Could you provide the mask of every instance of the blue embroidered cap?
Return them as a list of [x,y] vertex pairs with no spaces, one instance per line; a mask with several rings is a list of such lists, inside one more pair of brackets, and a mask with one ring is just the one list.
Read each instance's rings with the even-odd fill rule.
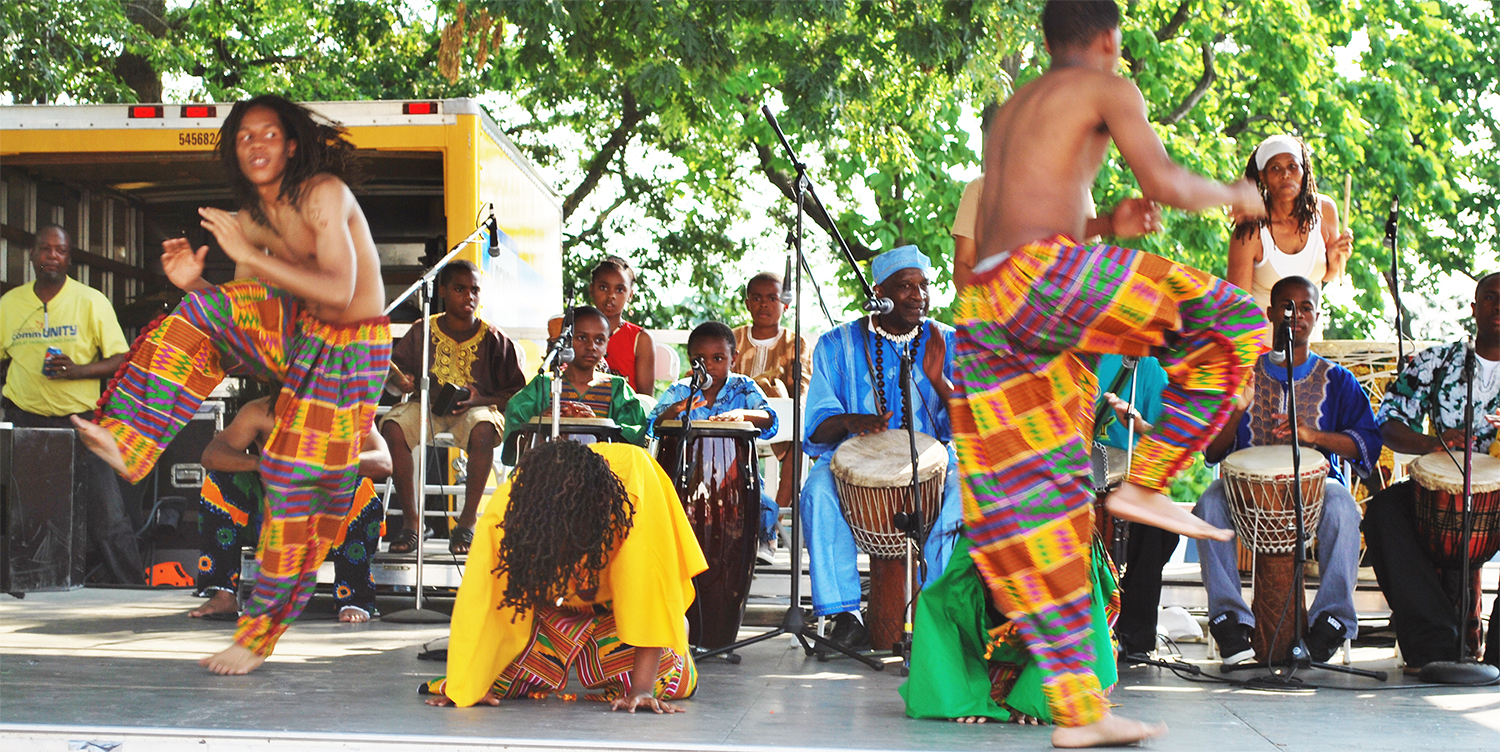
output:
[[921,269],[928,280],[932,280],[935,276],[930,260],[914,245],[905,245],[883,253],[873,259],[871,263],[872,284],[879,285],[896,272],[909,268]]

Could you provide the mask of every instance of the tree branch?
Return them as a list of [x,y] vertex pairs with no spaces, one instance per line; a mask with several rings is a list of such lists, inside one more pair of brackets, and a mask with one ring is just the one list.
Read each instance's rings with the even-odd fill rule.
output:
[[1160,43],[1168,41],[1176,35],[1188,18],[1188,12],[1193,0],[1183,0],[1179,5],[1167,24],[1155,33],[1156,40]]
[[1201,100],[1206,94],[1217,77],[1213,65],[1214,59],[1213,42],[1203,43],[1201,48],[1203,59],[1203,73],[1195,87],[1181,103],[1166,116],[1157,121],[1162,124],[1169,125],[1177,123],[1187,115]]
[[[757,156],[759,168],[769,181],[789,199],[795,201],[796,197],[793,178],[775,169],[772,160],[773,155],[770,148],[759,142],[753,145]],[[831,236],[833,232],[834,222],[816,202],[809,200],[805,202],[806,216]],[[866,246],[846,236],[846,240],[856,259],[866,260],[875,254]]]
[[611,132],[610,136],[588,164],[583,181],[568,195],[563,204],[563,217],[565,222],[582,202],[596,187],[607,169],[608,164],[620,150],[624,148],[634,134],[635,127],[646,117],[646,113],[638,108],[635,97],[629,89],[625,88],[622,93],[622,111],[619,125]]
[[585,242],[591,237],[602,235],[605,222],[611,214],[633,197],[626,191],[622,191],[612,204],[596,216],[591,226],[564,241],[563,248],[565,253],[569,251],[574,247]]

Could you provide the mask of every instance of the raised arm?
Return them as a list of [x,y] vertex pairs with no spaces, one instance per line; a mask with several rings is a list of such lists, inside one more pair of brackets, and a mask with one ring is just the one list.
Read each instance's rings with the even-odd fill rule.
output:
[[1135,175],[1145,198],[1188,211],[1197,211],[1230,204],[1242,217],[1265,216],[1263,200],[1253,184],[1245,180],[1228,185],[1200,176],[1173,162],[1148,120],[1146,104],[1139,90],[1128,80],[1110,75],[1100,89],[1099,109],[1115,145]]
[[239,217],[212,207],[199,208],[203,226],[213,232],[223,250],[240,268],[268,284],[281,288],[306,301],[339,310],[349,308],[355,291],[355,246],[349,227],[350,218],[357,205],[352,194],[343,183],[333,178],[321,179],[310,179],[300,212],[314,236],[313,257],[308,265],[295,265],[277,256],[264,254],[250,242],[243,223],[252,221],[243,211]]
[[1226,281],[1243,290],[1249,291],[1253,283],[1255,263],[1260,260],[1262,253],[1262,244],[1258,233],[1245,240],[1232,234],[1228,252]]
[[1322,229],[1326,251],[1326,271],[1321,283],[1333,282],[1343,276],[1348,260],[1352,253],[1352,232],[1348,230],[1341,230],[1340,220],[1336,203],[1332,198],[1320,195],[1318,199],[1322,222]]
[[261,398],[248,403],[242,407],[228,426],[213,437],[203,452],[201,463],[208,470],[228,472],[256,472],[259,468],[259,458],[248,451],[258,438],[269,431],[272,421],[269,409],[269,398]]

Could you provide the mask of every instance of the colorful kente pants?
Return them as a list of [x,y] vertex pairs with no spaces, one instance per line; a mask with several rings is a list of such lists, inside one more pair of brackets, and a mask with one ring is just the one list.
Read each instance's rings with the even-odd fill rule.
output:
[[107,401],[100,423],[116,437],[132,483],[145,476],[166,446],[225,375],[220,357],[237,362],[237,373],[249,372],[283,385],[275,403],[275,424],[262,450],[261,474],[268,501],[257,554],[259,573],[252,597],[242,614],[234,641],[259,655],[269,655],[282,632],[301,611],[314,589],[317,571],[339,533],[352,499],[348,491],[356,484],[358,449],[372,424],[379,393],[388,369],[391,345],[387,318],[335,326],[304,313],[295,297],[248,278],[191,293],[137,349]]
[[971,553],[1001,612],[1011,620],[1045,675],[1043,689],[1056,724],[1082,726],[1102,719],[1108,707],[1098,679],[1091,671],[1090,586],[1093,493],[1087,481],[1088,444],[1097,387],[1093,373],[1098,355],[1156,356],[1170,380],[1162,394],[1163,412],[1152,433],[1138,444],[1129,481],[1159,492],[1219,430],[1255,359],[1267,349],[1267,321],[1248,294],[1207,274],[1147,253],[1109,246],[1084,247],[1059,237],[1017,249],[1001,264],[978,275],[960,297],[955,364],[957,393],[950,406],[963,484],[964,516],[974,548]]
[[[534,613],[531,640],[516,659],[503,670],[492,686],[492,692],[503,700],[559,692],[567,685],[570,665],[586,689],[603,691],[586,697],[595,700],[614,700],[630,693],[635,648],[619,641],[613,612],[602,606],[589,611],[543,606]],[[664,647],[652,695],[659,699],[684,699],[695,693],[698,677],[692,657]],[[437,678],[425,684],[425,693],[443,694],[446,684],[445,678]]]
[[[265,496],[257,473],[209,471],[203,485],[199,510],[200,554],[196,583],[199,591],[220,590],[237,593],[240,579],[241,551],[244,546],[256,547],[264,520],[262,512]],[[374,585],[370,572],[371,557],[383,532],[384,513],[372,482],[366,477],[355,490],[349,512],[328,556],[332,560],[335,574],[335,599],[337,608],[356,607],[371,615],[377,614]]]

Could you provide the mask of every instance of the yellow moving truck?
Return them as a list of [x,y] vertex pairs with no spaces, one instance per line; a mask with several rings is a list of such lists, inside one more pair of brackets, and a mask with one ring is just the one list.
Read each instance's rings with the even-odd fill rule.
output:
[[[181,235],[212,246],[211,237],[198,227],[196,209],[204,205],[234,208],[215,154],[219,129],[232,104],[175,104],[0,107],[0,288],[7,289],[33,279],[27,258],[32,232],[41,223],[54,222],[67,228],[74,238],[76,277],[110,296],[129,326],[138,301],[172,297],[158,264],[162,239]],[[492,205],[500,228],[500,254],[492,258],[482,246],[471,246],[461,255],[485,270],[481,316],[504,329],[538,327],[562,308],[561,201],[499,127],[472,99],[419,101],[313,102],[306,105],[324,118],[344,126],[362,156],[366,180],[355,189],[381,255],[388,296],[400,293],[433,261],[483,223]],[[232,276],[232,264],[214,247],[207,277],[216,283]]]

